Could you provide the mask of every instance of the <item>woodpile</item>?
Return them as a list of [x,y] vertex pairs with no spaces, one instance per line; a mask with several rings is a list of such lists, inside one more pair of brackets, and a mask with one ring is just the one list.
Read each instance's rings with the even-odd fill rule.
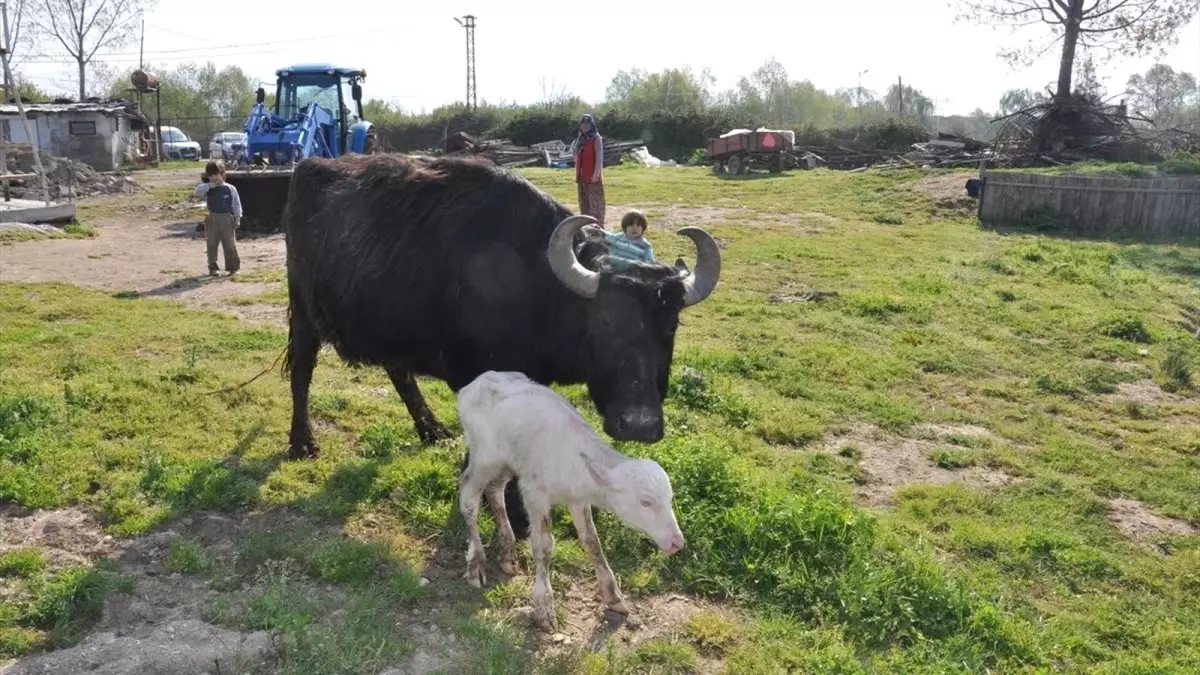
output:
[[[551,166],[564,167],[573,166],[574,160],[568,144],[560,140],[547,141],[529,146],[517,145],[506,139],[481,139],[461,131],[447,138],[443,148],[447,155],[482,155],[497,165],[507,167],[536,166],[547,167]],[[624,155],[646,144],[641,141],[621,141],[604,139],[604,166],[618,165]]]
[[925,142],[912,144],[911,150],[902,153],[894,150],[858,149],[839,144],[828,147],[808,146],[798,146],[793,153],[798,157],[814,156],[819,165],[836,170],[861,171],[871,168],[892,169],[931,167],[950,167],[973,164],[990,157],[983,143],[966,137],[951,134],[939,133],[937,138]]

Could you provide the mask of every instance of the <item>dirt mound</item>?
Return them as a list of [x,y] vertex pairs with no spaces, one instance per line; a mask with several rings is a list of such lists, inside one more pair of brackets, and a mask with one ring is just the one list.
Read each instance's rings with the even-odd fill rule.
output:
[[[42,155],[41,162],[46,174],[51,199],[56,199],[104,194],[123,194],[137,192],[141,189],[132,176],[124,172],[100,172],[86,164],[72,159]],[[8,155],[8,172],[13,173],[37,173],[32,153],[22,152]],[[42,198],[40,178],[35,177],[21,182],[13,182],[12,195],[19,198]]]

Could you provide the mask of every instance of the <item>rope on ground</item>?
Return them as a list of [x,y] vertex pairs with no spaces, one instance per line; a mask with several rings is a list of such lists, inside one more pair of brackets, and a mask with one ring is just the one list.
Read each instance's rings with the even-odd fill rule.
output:
[[271,365],[266,368],[248,380],[237,385],[217,390],[201,393],[200,396],[205,396],[231,392],[239,390],[248,385],[267,373],[273,370],[277,365],[288,349],[285,347],[274,360]]

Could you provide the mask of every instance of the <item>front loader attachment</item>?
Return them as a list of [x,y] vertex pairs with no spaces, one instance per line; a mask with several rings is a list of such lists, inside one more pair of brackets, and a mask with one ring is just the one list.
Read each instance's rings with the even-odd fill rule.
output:
[[247,232],[270,233],[279,231],[282,227],[282,216],[288,197],[290,182],[293,171],[291,166],[284,167],[269,167],[232,170],[226,172],[226,181],[237,189],[242,205],[243,214],[242,229]]

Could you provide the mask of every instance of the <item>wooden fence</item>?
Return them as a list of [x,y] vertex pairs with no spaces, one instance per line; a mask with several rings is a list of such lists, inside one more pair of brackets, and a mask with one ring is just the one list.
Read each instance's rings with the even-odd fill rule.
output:
[[1100,234],[1152,238],[1179,239],[1200,243],[1200,177],[1137,179],[1083,176],[1062,176],[985,170],[982,193],[979,202],[979,219],[983,224],[1020,225],[1038,218],[1049,218],[1065,230],[1083,234]]

